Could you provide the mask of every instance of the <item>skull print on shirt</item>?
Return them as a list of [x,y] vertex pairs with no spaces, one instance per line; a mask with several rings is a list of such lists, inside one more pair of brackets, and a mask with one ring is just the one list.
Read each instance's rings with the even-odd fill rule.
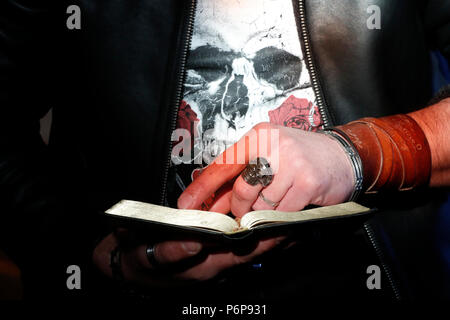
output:
[[[255,125],[261,122],[267,122],[312,131],[320,129],[322,125],[308,71],[304,61],[291,0],[198,0],[193,37],[187,64],[187,72],[183,98],[178,117],[178,128],[188,129],[193,136],[194,158],[192,162],[208,164],[228,147],[234,143]],[[177,180],[186,180],[177,176]]]

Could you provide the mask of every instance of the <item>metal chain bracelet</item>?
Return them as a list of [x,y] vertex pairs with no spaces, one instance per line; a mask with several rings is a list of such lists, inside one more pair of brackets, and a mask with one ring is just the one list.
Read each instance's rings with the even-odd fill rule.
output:
[[335,128],[327,128],[319,132],[321,132],[331,137],[336,141],[339,142],[349,157],[353,169],[355,180],[355,186],[353,191],[348,201],[353,201],[357,199],[363,187],[363,166],[362,161],[356,148],[348,136],[344,132],[339,129]]

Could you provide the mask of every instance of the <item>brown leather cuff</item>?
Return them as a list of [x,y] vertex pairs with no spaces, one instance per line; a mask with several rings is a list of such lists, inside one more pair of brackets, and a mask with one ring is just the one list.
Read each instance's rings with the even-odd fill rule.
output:
[[419,125],[410,117],[406,115],[396,115],[380,118],[363,118],[349,123],[338,128],[347,134],[355,146],[362,160],[364,177],[363,189],[368,193],[377,192],[381,190],[410,190],[429,183],[431,172],[431,153],[426,137]]

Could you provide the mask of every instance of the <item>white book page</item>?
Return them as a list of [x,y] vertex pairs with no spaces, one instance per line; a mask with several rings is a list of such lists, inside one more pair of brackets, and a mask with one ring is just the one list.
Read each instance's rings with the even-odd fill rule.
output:
[[341,204],[305,210],[297,212],[287,212],[268,210],[262,210],[250,212],[243,216],[241,220],[241,226],[249,228],[266,223],[273,222],[292,222],[316,219],[338,216],[342,216],[354,214],[369,211],[370,209],[353,202],[348,202]]
[[232,232],[239,227],[236,221],[229,217],[223,214],[198,210],[189,210],[175,209],[136,201],[126,200],[122,200],[111,208],[105,212],[109,214],[123,217],[136,218],[151,221],[189,227],[195,227],[220,231],[228,233]]

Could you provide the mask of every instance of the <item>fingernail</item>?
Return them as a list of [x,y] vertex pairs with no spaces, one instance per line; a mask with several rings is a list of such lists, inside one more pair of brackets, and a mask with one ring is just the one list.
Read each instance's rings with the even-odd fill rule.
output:
[[186,194],[181,195],[178,200],[178,208],[181,209],[185,209],[190,208],[193,202],[193,197],[188,193],[184,193]]
[[201,251],[202,246],[200,243],[196,242],[183,242],[182,245],[183,249],[190,255],[194,255]]

